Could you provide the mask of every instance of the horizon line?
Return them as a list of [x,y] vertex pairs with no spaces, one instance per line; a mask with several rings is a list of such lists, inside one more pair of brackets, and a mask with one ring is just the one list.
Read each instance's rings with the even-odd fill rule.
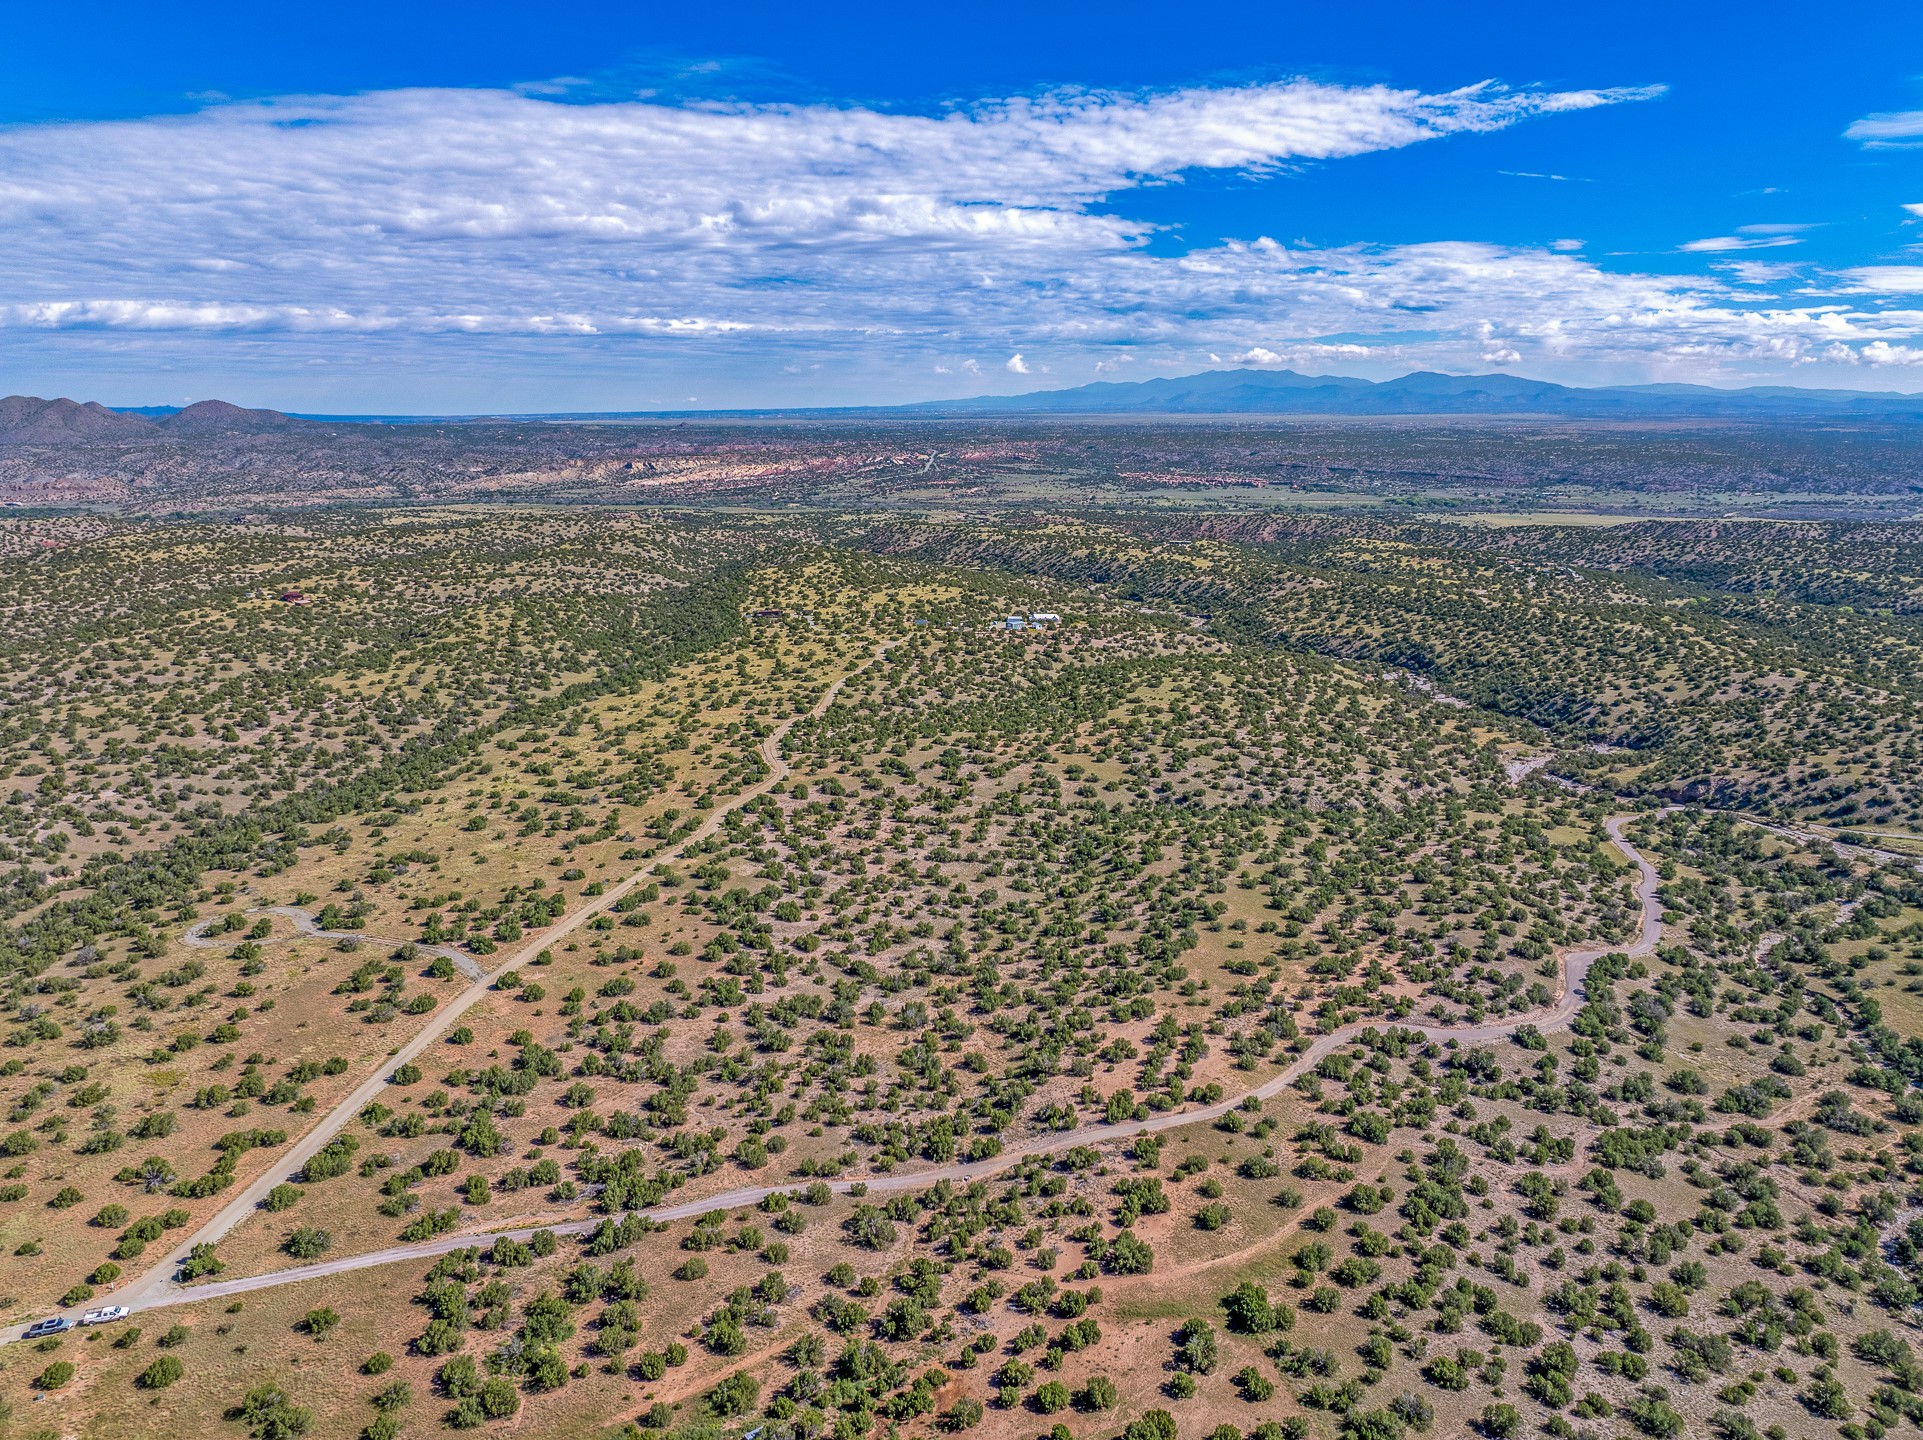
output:
[[[974,406],[987,402],[1066,394],[1099,386],[1134,387],[1214,375],[1291,376],[1313,380],[1350,381],[1375,388],[1428,374],[1457,380],[1498,379],[1519,380],[1577,393],[1656,391],[1693,391],[1735,396],[1762,391],[1820,396],[1856,396],[1872,399],[1923,399],[1923,389],[1853,389],[1756,382],[1734,385],[1695,381],[1630,382],[1582,385],[1500,370],[1485,371],[1411,370],[1381,381],[1347,373],[1299,371],[1289,367],[1227,366],[1172,375],[1123,380],[1097,380],[1068,385],[927,400],[806,405],[749,405],[607,410],[491,410],[440,412],[329,412],[246,405],[238,408],[271,409],[288,417],[324,423],[424,423],[436,421],[525,421],[639,419],[677,419],[727,416],[754,417],[870,414]],[[177,405],[73,401],[77,404],[96,403],[119,414],[174,413],[219,396],[211,396]],[[1258,416],[1264,411],[1172,412],[1189,418],[1208,413]],[[1299,418],[1313,418],[1314,411],[1273,412]],[[1331,412],[1333,417],[1351,419],[1372,417]],[[1461,412],[1437,412],[1455,417]],[[1422,412],[1400,412],[1410,417]]]

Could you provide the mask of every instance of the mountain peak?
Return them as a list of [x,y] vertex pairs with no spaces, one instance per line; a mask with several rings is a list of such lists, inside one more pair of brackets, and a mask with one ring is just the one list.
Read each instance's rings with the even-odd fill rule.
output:
[[272,410],[243,408],[220,400],[201,401],[176,411],[147,414],[118,411],[97,403],[17,395],[0,398],[0,444],[38,444],[72,442],[153,440],[165,435],[194,437],[284,431],[312,424]]
[[194,435],[228,434],[268,430],[277,431],[303,427],[313,422],[301,421],[274,410],[244,408],[216,398],[193,403],[158,421],[158,427],[173,434]]
[[21,443],[51,442],[135,436],[152,432],[152,423],[139,417],[123,415],[95,402],[79,402],[66,398],[44,399],[39,397],[17,395],[0,398],[0,440]]

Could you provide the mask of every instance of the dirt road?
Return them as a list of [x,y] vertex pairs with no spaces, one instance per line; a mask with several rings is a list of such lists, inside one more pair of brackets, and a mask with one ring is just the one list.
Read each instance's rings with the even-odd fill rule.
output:
[[[526,1241],[533,1228],[457,1234],[260,1274],[187,1286],[174,1282],[174,1271],[193,1245],[224,1235],[257,1206],[267,1192],[350,1121],[364,1103],[380,1093],[391,1067],[430,1044],[459,1010],[446,1014],[344,1101],[290,1153],[187,1240],[166,1261],[121,1290],[88,1304],[115,1303],[137,1310],[241,1294],[387,1264],[423,1260],[504,1237]],[[1207,1106],[1035,1137],[988,1159],[830,1184],[838,1193],[862,1183],[869,1195],[919,1190],[943,1180],[962,1183],[994,1175],[1032,1157],[1058,1153],[1079,1145],[1114,1142],[1215,1120],[1253,1096],[1265,1100],[1288,1088],[1299,1076],[1379,1022],[1357,1022],[1316,1038],[1284,1069],[1257,1087]],[[1585,978],[1594,962],[1610,952],[1647,957],[1660,943],[1663,926],[1656,869],[1623,835],[1632,816],[1620,815],[1605,821],[1611,840],[1637,868],[1638,931],[1626,945],[1576,948],[1561,954],[1558,993],[1550,1005],[1540,1010],[1476,1024],[1454,1026],[1407,1024],[1399,1026],[1438,1042],[1477,1045],[1509,1038],[1526,1024],[1548,1032],[1564,1028],[1583,1005]],[[744,1187],[638,1212],[661,1223],[755,1205],[767,1195],[797,1188],[790,1183]],[[609,903],[642,878],[637,874],[594,907],[583,910],[500,968],[508,969]],[[772,773],[767,780],[732,803],[738,806],[788,773],[777,749],[790,721],[763,742]],[[598,1227],[598,1218],[543,1227],[558,1235],[581,1235]],[[462,1010],[479,998],[490,977],[463,994]],[[720,823],[721,811],[685,843],[694,844]],[[809,714],[824,712],[841,685],[838,681]],[[0,1332],[0,1344],[17,1338],[23,1326]]]
[[[148,1270],[110,1292],[61,1313],[75,1319],[83,1310],[114,1303],[136,1311],[199,1297],[211,1291],[179,1284],[174,1277],[195,1246],[217,1242],[261,1206],[269,1190],[287,1180],[347,1126],[369,1102],[382,1097],[393,1070],[423,1054],[507,972],[526,967],[542,950],[554,945],[609,908],[648,878],[661,863],[683,858],[688,850],[714,834],[729,814],[756,799],[791,774],[780,747],[800,715],[779,723],[757,748],[770,773],[715,808],[700,826],[670,852],[660,855],[516,949],[490,971],[482,972],[470,956],[460,956],[473,982],[432,1015],[421,1031],[392,1053],[326,1115],[286,1150],[276,1154],[271,1165]],[[322,932],[305,910],[276,906],[274,913],[290,916],[304,933],[322,936],[350,933],[375,943],[402,944],[354,932]],[[834,702],[846,682],[866,665],[832,682],[804,717],[820,718]],[[351,1257],[319,1268],[325,1273],[383,1262]],[[188,943],[204,948],[217,943],[205,937],[203,924],[190,930]],[[19,1324],[0,1331],[0,1345],[18,1339],[25,1327]],[[868,664],[878,662],[891,646],[879,646]],[[246,937],[235,933],[234,944]]]

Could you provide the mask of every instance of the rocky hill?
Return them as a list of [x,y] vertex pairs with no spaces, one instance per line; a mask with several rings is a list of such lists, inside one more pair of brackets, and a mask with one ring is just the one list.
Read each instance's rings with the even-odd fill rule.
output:
[[317,423],[299,419],[272,410],[243,408],[220,400],[205,400],[159,416],[115,410],[97,403],[16,395],[0,398],[0,444],[55,444],[96,441],[127,442],[174,437],[228,436],[318,428]]

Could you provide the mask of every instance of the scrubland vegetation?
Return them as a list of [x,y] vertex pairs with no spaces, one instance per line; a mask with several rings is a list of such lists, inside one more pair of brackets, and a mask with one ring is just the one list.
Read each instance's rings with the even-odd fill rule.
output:
[[[1140,1440],[1451,1435],[1876,1437],[1922,1423],[1923,879],[1904,854],[1919,826],[1912,546],[1893,528],[1809,527],[1788,564],[1754,525],[1522,530],[1195,515],[905,519],[528,509],[288,513],[260,523],[10,520],[0,578],[11,626],[0,729],[7,915],[0,1064],[0,1290],[7,1322],[130,1299],[126,1320],[0,1348],[8,1433],[101,1436],[761,1435],[764,1440],[953,1433]],[[1658,902],[1643,906],[1632,855],[1656,866]]]

